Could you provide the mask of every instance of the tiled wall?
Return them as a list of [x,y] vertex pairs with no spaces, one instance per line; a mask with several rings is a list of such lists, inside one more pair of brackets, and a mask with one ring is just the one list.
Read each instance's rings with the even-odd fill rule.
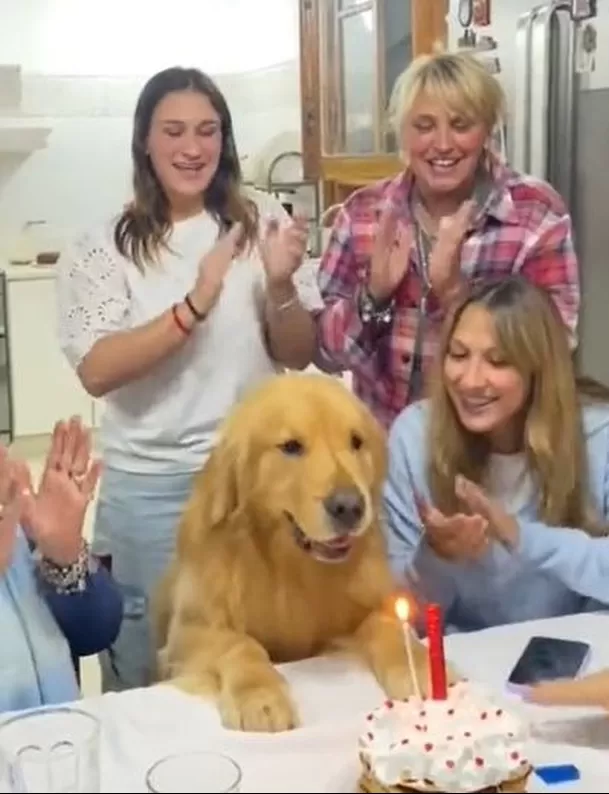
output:
[[[172,0],[170,6],[155,7],[145,0],[108,0],[102,3],[69,0],[0,0],[0,61],[20,64],[24,71],[22,113],[44,119],[52,129],[47,148],[25,157],[0,154],[0,241],[27,219],[45,219],[58,229],[67,231],[89,225],[115,212],[128,196],[130,180],[129,146],[133,108],[139,89],[150,74],[173,63],[198,66],[215,77],[225,93],[233,113],[239,150],[246,168],[260,176],[269,160],[282,150],[300,148],[300,114],[297,0],[225,0],[220,4],[211,0]],[[254,36],[251,18],[253,4],[265,22]]]

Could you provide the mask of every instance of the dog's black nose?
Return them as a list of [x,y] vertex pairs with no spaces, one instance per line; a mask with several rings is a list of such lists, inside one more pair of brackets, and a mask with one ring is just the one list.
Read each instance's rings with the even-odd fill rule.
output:
[[334,526],[337,531],[347,531],[355,529],[362,518],[365,508],[364,500],[357,489],[347,488],[337,490],[324,500],[324,506],[326,511],[333,521]]

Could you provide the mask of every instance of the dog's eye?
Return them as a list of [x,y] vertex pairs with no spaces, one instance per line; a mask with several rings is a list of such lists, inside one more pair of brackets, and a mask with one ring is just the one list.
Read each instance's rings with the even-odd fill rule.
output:
[[352,448],[356,451],[360,449],[363,445],[363,439],[356,433],[351,433],[351,444]]
[[304,446],[299,440],[295,439],[290,439],[278,445],[280,450],[286,455],[291,456],[298,456],[304,454]]

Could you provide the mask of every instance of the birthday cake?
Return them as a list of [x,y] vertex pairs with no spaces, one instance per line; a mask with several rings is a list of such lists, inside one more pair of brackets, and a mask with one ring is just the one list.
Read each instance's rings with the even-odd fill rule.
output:
[[525,755],[528,732],[526,725],[481,689],[462,681],[448,687],[445,700],[422,699],[415,694],[406,701],[388,701],[367,716],[365,728],[359,740],[359,755],[362,767],[359,787],[362,792],[452,792],[461,794],[476,792],[525,792],[531,766]]

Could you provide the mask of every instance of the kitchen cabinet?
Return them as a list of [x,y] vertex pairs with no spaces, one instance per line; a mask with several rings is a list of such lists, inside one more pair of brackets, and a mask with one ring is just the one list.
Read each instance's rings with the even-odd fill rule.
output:
[[95,427],[98,423],[98,409],[93,399],[86,393],[59,347],[57,332],[55,282],[52,273],[31,274],[35,268],[29,267],[27,273],[18,266],[9,267],[6,281],[7,297],[7,326],[10,374],[9,379],[13,412],[13,435],[17,437],[50,434],[57,420],[79,414],[85,424]]
[[305,178],[321,181],[324,208],[341,201],[356,188],[398,172],[402,168],[396,139],[389,128],[387,117],[388,104],[395,81],[413,58],[446,43],[448,0],[300,0],[300,45],[303,165]]
[[[57,332],[57,308],[55,279],[52,267],[45,268],[29,265],[8,265],[3,266],[6,295],[6,315],[5,319],[7,346],[6,377],[12,405],[12,437],[17,438],[50,434],[56,421],[78,414],[89,427],[98,428],[102,422],[105,400],[89,397],[60,349]],[[316,278],[319,259],[308,259],[300,272],[301,288],[310,306],[319,306],[320,299]],[[342,376],[343,381],[349,386],[349,376]],[[0,374],[3,363],[0,356]]]

